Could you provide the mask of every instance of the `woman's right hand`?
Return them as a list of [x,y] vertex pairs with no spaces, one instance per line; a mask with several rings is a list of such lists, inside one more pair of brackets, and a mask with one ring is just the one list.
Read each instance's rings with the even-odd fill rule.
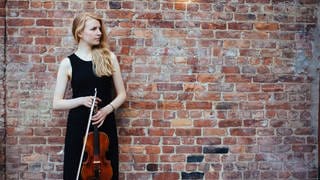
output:
[[[92,103],[94,99],[94,96],[86,96],[84,97],[80,97],[81,105],[84,105],[86,107],[91,108]],[[100,101],[101,103],[101,99],[97,97],[96,96],[95,106],[97,106]]]

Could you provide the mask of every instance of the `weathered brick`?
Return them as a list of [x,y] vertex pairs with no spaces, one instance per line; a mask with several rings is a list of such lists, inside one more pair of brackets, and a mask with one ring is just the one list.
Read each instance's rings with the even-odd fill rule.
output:
[[226,131],[225,129],[217,128],[212,128],[208,129],[204,129],[203,134],[203,135],[208,136],[222,136],[226,135]]
[[215,137],[205,137],[201,138],[197,138],[197,144],[202,145],[216,145],[221,144],[221,138]]
[[252,128],[234,128],[230,129],[230,134],[234,136],[254,136],[256,133],[256,129]]
[[203,153],[207,153],[212,154],[210,153],[217,154],[224,154],[229,152],[229,148],[223,147],[204,147],[203,149]]
[[162,155],[160,156],[160,160],[163,162],[185,162],[185,158],[186,159],[185,155],[182,155],[175,154],[171,155]]
[[293,145],[292,148],[293,152],[311,152],[315,150],[316,149],[315,145]]
[[110,1],[109,4],[110,9],[121,9],[121,2],[114,1]]
[[212,104],[209,102],[189,102],[186,104],[186,108],[189,109],[210,109],[212,108]]
[[166,172],[164,173],[156,173],[153,175],[153,179],[156,180],[171,179],[179,179],[179,174],[174,172]]
[[149,133],[150,136],[172,136],[174,133],[174,129],[169,129],[163,128],[161,129],[150,129],[148,133]]
[[229,120],[222,120],[218,122],[219,127],[241,127],[242,125],[242,121],[240,120],[235,119],[231,119]]
[[181,175],[182,179],[202,179],[204,175],[204,173],[202,172],[191,172],[189,173],[185,172],[181,172]]
[[253,28],[253,24],[249,23],[243,23],[231,22],[233,23],[228,23],[228,29],[231,30],[252,30]]
[[201,129],[176,129],[175,135],[176,134],[178,136],[200,136],[201,134]]
[[275,23],[255,23],[254,25],[257,30],[268,31],[275,31],[279,29],[279,24]]
[[226,24],[222,23],[202,23],[201,26],[202,29],[215,29],[213,30],[217,29],[222,30],[226,29]]

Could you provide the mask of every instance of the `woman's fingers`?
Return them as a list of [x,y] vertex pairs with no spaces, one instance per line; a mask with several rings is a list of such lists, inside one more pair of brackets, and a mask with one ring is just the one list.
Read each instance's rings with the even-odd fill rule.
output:
[[[91,107],[94,100],[94,96],[87,96],[82,98],[85,99],[83,101],[83,105],[90,108]],[[95,105],[96,107],[101,101],[101,99],[97,97],[96,96]]]
[[99,123],[100,121],[104,120],[104,119],[101,112],[99,111],[97,111],[92,117],[92,122],[93,120],[95,124]]
[[92,122],[93,125],[98,125],[99,128],[104,122],[104,120],[102,119],[95,121]]

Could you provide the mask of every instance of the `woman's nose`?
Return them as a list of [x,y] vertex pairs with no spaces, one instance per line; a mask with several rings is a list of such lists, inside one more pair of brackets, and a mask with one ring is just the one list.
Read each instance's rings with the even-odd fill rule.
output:
[[98,35],[101,35],[102,33],[100,29],[98,29],[97,32]]

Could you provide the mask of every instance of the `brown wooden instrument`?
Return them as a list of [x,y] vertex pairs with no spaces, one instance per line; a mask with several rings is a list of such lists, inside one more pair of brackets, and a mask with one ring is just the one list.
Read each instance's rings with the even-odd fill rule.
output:
[[[91,107],[89,121],[88,120],[87,130],[85,135],[84,142],[77,175],[77,180],[79,179],[80,169],[81,166],[81,180],[108,180],[112,179],[113,172],[110,160],[107,160],[106,156],[106,152],[108,152],[109,148],[109,139],[106,133],[99,132],[97,125],[92,126],[94,127],[94,131],[89,133],[89,129],[91,122],[93,112],[96,98],[96,88],[95,93],[94,100]],[[84,153],[86,155],[84,161],[83,159]]]

